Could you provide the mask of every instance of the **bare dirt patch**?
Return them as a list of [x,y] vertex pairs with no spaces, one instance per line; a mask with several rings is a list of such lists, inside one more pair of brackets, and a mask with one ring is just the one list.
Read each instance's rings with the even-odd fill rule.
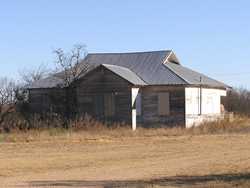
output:
[[5,142],[0,144],[0,187],[96,187],[119,187],[123,186],[132,187],[145,187],[151,185],[158,187],[195,187],[203,187],[207,186],[224,187],[239,185],[249,187],[250,159],[250,134],[195,135],[170,136],[158,135],[137,135],[118,137],[109,135],[92,137],[77,133],[77,135],[59,136],[52,139],[42,139],[20,142]]

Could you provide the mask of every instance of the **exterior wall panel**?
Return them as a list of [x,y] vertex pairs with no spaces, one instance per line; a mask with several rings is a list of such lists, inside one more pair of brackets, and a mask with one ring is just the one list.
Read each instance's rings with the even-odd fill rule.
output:
[[[142,88],[142,121],[143,126],[157,127],[158,126],[176,126],[176,125],[180,126],[184,126],[185,124],[185,89],[181,87],[156,86],[152,87],[150,87]],[[169,104],[167,103],[164,105],[169,105],[169,112],[171,112],[167,115],[163,115],[159,114],[158,109],[159,94],[163,94],[161,93],[168,93],[169,95]]]
[[[122,78],[110,71],[103,68],[99,68],[89,75],[86,76],[78,82],[76,86],[77,88],[77,96],[78,110],[79,114],[83,114],[87,113],[94,118],[101,120],[108,121],[123,122],[131,124],[131,84]],[[112,112],[107,114],[107,111],[105,111],[105,107],[107,107],[107,100],[104,100],[112,94],[114,101],[114,108],[108,110],[112,110]],[[92,102],[87,104],[83,100],[86,96],[92,99]],[[97,100],[98,97],[101,100]],[[114,114],[111,117],[110,114]]]
[[201,88],[195,87],[197,88],[185,88],[186,119],[186,127],[191,127],[195,125],[199,125],[201,123],[205,121],[212,121],[217,119],[221,117],[221,96],[226,96],[226,90],[219,89]]

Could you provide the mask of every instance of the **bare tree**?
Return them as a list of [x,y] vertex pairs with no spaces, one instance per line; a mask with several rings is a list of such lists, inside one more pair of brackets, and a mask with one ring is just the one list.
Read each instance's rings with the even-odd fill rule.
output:
[[21,77],[21,81],[22,81],[24,85],[30,85],[34,82],[42,79],[49,75],[49,70],[45,64],[40,64],[37,68],[33,69],[25,69],[21,71],[19,71],[20,77]]
[[[86,48],[84,45],[75,45],[71,51],[69,52],[65,52],[60,48],[54,51],[56,58],[55,64],[57,68],[57,72],[59,72],[57,75],[61,77],[63,81],[62,87],[65,89],[65,98],[66,99],[62,100],[60,98],[60,103],[62,103],[61,101],[64,101],[65,111],[65,116],[68,119],[72,117],[76,114],[77,110],[76,96],[75,81],[79,78],[82,73],[87,71],[89,66],[88,64],[84,63],[83,63],[82,59],[83,60],[87,53]],[[57,103],[56,101],[53,102]]]
[[68,87],[72,84],[71,83],[78,79],[80,75],[82,72],[87,70],[87,64],[82,63],[81,61],[83,60],[87,53],[85,45],[75,45],[73,49],[72,49],[70,53],[66,53],[60,48],[54,51],[54,52],[56,55],[56,62],[55,62],[57,69],[63,73],[64,87]]
[[15,82],[6,78],[0,78],[0,125],[2,124],[7,116],[14,111],[15,107],[16,99],[15,94],[16,90],[16,86]]
[[227,111],[236,112],[234,113],[245,115],[250,115],[250,91],[246,89],[242,88],[233,88],[232,90],[228,91],[228,92],[227,96],[223,99],[223,103]]

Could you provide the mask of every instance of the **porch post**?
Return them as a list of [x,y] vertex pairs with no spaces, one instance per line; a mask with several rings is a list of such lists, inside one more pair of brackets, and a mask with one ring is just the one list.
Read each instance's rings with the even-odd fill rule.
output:
[[131,96],[132,102],[132,107],[131,105],[132,109],[132,130],[135,131],[136,129],[136,114],[137,116],[136,109],[136,98],[138,94],[139,90],[139,88],[132,88],[131,90],[132,98]]

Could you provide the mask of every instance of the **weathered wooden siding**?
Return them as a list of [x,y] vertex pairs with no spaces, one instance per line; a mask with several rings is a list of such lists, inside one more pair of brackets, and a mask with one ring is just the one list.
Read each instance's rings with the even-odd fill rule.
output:
[[58,88],[56,89],[35,89],[29,90],[29,107],[31,112],[36,113],[45,113],[54,112],[63,113],[65,110],[65,90],[63,89]]
[[[104,67],[100,67],[87,75],[83,78],[78,80],[74,85],[75,91],[74,95],[66,97],[66,94],[65,90],[59,89],[44,89],[30,90],[30,105],[33,112],[48,112],[63,111],[67,108],[65,100],[73,99],[75,96],[76,104],[76,114],[81,115],[89,114],[89,115],[98,120],[120,122],[124,122],[131,125],[132,117],[132,107],[131,90],[133,85]],[[141,98],[141,113],[137,118],[137,122],[144,126],[150,126],[155,127],[160,125],[163,126],[185,125],[185,87],[153,86],[147,86],[145,87],[141,87],[139,91]],[[169,92],[169,99],[170,111],[169,115],[159,115],[158,108],[159,93],[163,92]],[[106,117],[104,111],[105,110],[104,95],[111,94],[114,99],[115,109],[113,116]]]
[[[82,79],[76,84],[77,92],[77,98],[78,110],[80,114],[87,113],[92,116],[98,119],[110,120],[122,122],[130,123],[131,119],[131,89],[132,85],[125,80],[118,76],[112,72],[102,67],[101,67],[92,72],[86,76]],[[104,117],[104,113],[103,96],[106,94],[113,94],[115,99],[115,115],[112,117]]]
[[[151,127],[158,126],[172,126],[179,125],[184,126],[185,122],[185,91],[184,87],[179,87],[157,86],[150,86],[141,89],[142,97],[142,113],[141,117],[142,125],[145,126],[153,126]],[[170,96],[170,113],[171,114],[162,116],[163,115],[159,115],[158,110],[158,93],[162,93],[160,92],[168,92]]]

